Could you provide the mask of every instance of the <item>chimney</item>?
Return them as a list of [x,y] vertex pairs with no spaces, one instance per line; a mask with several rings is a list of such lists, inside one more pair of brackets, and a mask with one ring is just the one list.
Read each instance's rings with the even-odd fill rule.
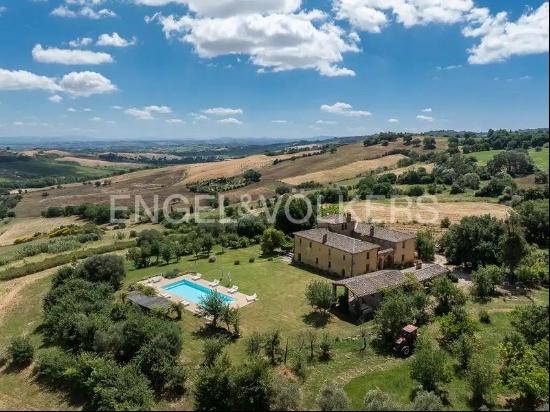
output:
[[423,262],[421,260],[417,260],[416,265],[416,270],[418,270],[422,269],[423,265]]
[[372,225],[370,227],[370,236],[373,237],[374,237],[375,231],[375,227],[376,226]]
[[325,233],[323,236],[322,243],[325,244],[327,243],[328,239],[328,234]]

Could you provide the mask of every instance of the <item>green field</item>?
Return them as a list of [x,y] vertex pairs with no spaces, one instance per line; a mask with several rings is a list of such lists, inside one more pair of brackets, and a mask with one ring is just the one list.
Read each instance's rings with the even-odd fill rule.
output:
[[98,168],[83,166],[70,162],[60,162],[50,158],[42,157],[34,157],[0,162],[0,186],[11,187],[30,187],[36,184],[45,183],[41,186],[45,186],[53,184],[46,179],[56,179],[60,183],[66,183],[97,179],[128,171],[128,169],[120,167]]
[[495,155],[504,151],[505,150],[493,150],[489,151],[485,151],[472,153],[468,154],[468,156],[474,157],[478,162],[481,165],[485,165],[491,160],[492,160]]
[[[281,331],[284,345],[288,337],[291,350],[297,346],[296,337],[303,331],[315,329],[320,337],[326,331],[336,339],[332,360],[328,362],[316,362],[310,365],[308,374],[303,386],[305,409],[315,409],[318,391],[329,381],[344,387],[352,400],[354,409],[360,408],[364,395],[368,389],[378,387],[389,392],[401,405],[406,406],[414,384],[408,374],[408,361],[378,353],[371,349],[364,353],[360,353],[359,327],[334,315],[325,326],[315,325],[317,318],[311,315],[311,309],[307,304],[303,293],[309,281],[326,278],[290,265],[278,257],[271,260],[259,257],[260,251],[257,246],[245,249],[222,252],[217,248],[217,261],[210,264],[206,258],[187,257],[176,263],[135,270],[129,262],[126,286],[139,280],[177,268],[183,271],[195,271],[203,273],[205,280],[222,279],[224,284],[237,284],[244,294],[258,293],[259,301],[241,309],[241,326],[243,338],[250,335],[251,331],[265,332],[277,329]],[[49,277],[29,281],[18,293],[17,298],[4,314],[0,313],[0,354],[12,337],[23,334],[29,334],[41,352],[42,337],[40,331],[41,301],[49,287]],[[0,410],[4,401],[16,406],[28,408],[39,405],[45,409],[76,408],[56,394],[47,391],[35,383],[28,373],[8,373],[0,367]],[[507,313],[515,306],[530,303],[527,297],[512,301],[495,300],[484,307],[491,313],[492,323],[487,326],[483,325],[480,333],[490,355],[495,357],[498,344],[503,334],[510,328]],[[198,332],[204,321],[186,311],[181,322],[183,331],[184,347],[182,359],[189,369],[191,378],[202,356],[203,336]],[[458,377],[448,386],[451,402],[449,409],[472,409],[468,402],[469,390],[463,378]],[[245,340],[241,339],[229,345],[228,351],[234,364],[240,364],[245,358]],[[164,402],[159,405],[161,409],[184,410],[192,407],[192,399],[189,395],[177,403]],[[548,303],[548,290],[537,291],[533,296],[537,301]],[[437,322],[422,328],[421,333],[437,334]],[[476,319],[481,305],[470,303],[468,307]],[[0,282],[0,300],[8,292]],[[367,329],[372,330],[372,323],[367,323]],[[254,262],[249,262],[249,258],[255,258]]]
[[538,168],[546,172],[550,171],[549,170],[549,148],[544,148],[540,151],[533,149],[532,148],[529,152],[531,157],[535,163]]

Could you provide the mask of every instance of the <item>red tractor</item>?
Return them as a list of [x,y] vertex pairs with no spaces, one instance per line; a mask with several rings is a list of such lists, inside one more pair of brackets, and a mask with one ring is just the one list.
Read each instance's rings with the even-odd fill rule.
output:
[[418,328],[413,325],[406,325],[402,330],[400,336],[396,340],[393,347],[394,354],[407,357],[411,354],[414,349],[415,344],[418,336]]

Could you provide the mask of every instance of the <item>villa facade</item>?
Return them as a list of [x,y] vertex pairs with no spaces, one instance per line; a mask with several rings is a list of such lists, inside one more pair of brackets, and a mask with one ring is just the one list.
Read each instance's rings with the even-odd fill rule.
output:
[[317,228],[294,233],[294,259],[296,263],[307,265],[331,274],[344,278],[352,277],[389,268],[410,266],[414,264],[415,258],[415,235],[388,229],[365,223],[357,223],[350,214],[346,215],[333,215],[319,219]]

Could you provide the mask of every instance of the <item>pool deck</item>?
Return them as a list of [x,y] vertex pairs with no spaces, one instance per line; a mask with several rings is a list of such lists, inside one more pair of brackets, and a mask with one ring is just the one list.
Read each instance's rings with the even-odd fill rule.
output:
[[[162,289],[165,287],[183,280],[189,281],[233,298],[235,301],[230,303],[229,305],[234,308],[241,308],[255,302],[247,299],[249,296],[239,292],[233,293],[229,293],[229,289],[223,286],[211,287],[210,282],[203,279],[194,280],[193,277],[199,274],[195,273],[187,273],[175,278],[169,279],[162,277],[155,277],[138,282],[146,286],[154,288],[159,296],[164,297],[175,303],[184,303],[184,308],[196,314],[199,314],[198,306],[196,303],[185,300],[169,291]],[[153,282],[154,279],[158,279],[158,281]]]

